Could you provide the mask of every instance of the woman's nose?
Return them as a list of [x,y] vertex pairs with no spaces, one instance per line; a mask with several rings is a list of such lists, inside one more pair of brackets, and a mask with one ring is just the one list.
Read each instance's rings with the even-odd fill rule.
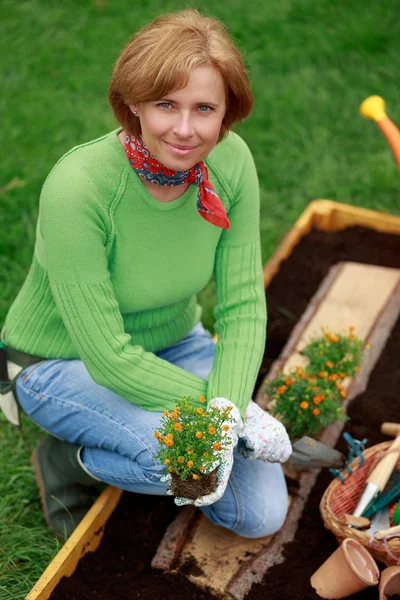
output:
[[178,136],[182,138],[188,138],[192,136],[194,131],[191,116],[192,115],[183,113],[178,115],[176,121],[174,125],[174,133]]

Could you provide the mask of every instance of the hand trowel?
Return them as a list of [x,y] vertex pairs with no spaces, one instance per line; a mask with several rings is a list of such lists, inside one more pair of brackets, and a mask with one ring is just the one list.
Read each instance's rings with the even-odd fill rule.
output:
[[321,443],[314,439],[307,436],[304,436],[293,444],[292,447],[293,451],[286,464],[291,464],[303,467],[304,468],[316,468],[333,467],[337,468],[344,467],[346,460],[345,456],[340,452]]
[[390,526],[390,520],[389,516],[388,507],[383,507],[385,508],[380,509],[376,512],[372,518],[370,528],[366,532],[367,534],[372,535],[379,531],[388,529]]

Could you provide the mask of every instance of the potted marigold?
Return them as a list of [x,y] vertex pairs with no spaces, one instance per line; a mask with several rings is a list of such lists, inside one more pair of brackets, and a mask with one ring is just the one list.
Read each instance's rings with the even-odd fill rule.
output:
[[307,358],[309,362],[308,366],[304,368],[299,366],[287,375],[281,369],[273,380],[266,382],[266,391],[271,401],[271,413],[281,420],[292,440],[298,439],[305,435],[314,436],[328,425],[338,420],[347,420],[346,415],[341,403],[346,396],[346,392],[343,382],[346,377],[351,377],[358,371],[362,353],[362,340],[356,337],[354,333],[354,327],[350,327],[348,333],[344,334],[324,331],[322,336],[313,340],[300,353]]
[[[229,409],[219,410],[212,407],[208,409],[193,406],[191,397],[183,397],[177,404],[173,411],[165,411],[162,418],[161,425],[154,433],[160,445],[159,452],[155,455],[165,466],[166,473],[171,473],[171,491],[174,496],[183,497],[193,500],[211,493],[216,485],[216,471],[220,461],[221,452],[227,448],[227,444],[232,442],[226,437],[230,427],[230,420]],[[205,398],[201,396],[199,402],[206,403]]]

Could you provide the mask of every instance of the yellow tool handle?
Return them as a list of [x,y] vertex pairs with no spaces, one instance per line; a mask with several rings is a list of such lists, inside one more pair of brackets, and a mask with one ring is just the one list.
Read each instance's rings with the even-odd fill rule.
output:
[[400,536],[400,525],[396,526],[394,526],[388,529],[379,531],[375,535],[375,539],[379,540],[389,535],[399,534]]
[[381,433],[388,436],[395,437],[400,434],[400,425],[399,423],[387,422],[383,422],[381,426]]
[[400,435],[398,435],[386,452],[386,455],[380,460],[367,479],[367,483],[372,483],[378,486],[381,492],[382,492],[400,456]]

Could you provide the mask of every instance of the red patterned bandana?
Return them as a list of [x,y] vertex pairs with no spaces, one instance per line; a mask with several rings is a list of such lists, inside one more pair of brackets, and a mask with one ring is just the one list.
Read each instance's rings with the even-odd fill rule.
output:
[[197,209],[200,215],[207,221],[219,227],[230,230],[229,220],[224,207],[208,178],[208,172],[207,168],[203,162],[198,163],[190,169],[186,171],[174,171],[167,168],[160,163],[156,158],[151,155],[143,141],[128,135],[124,137],[124,148],[131,165],[141,178],[152,183],[167,187],[180,185],[184,183],[191,183],[198,186],[199,190],[197,200]]

